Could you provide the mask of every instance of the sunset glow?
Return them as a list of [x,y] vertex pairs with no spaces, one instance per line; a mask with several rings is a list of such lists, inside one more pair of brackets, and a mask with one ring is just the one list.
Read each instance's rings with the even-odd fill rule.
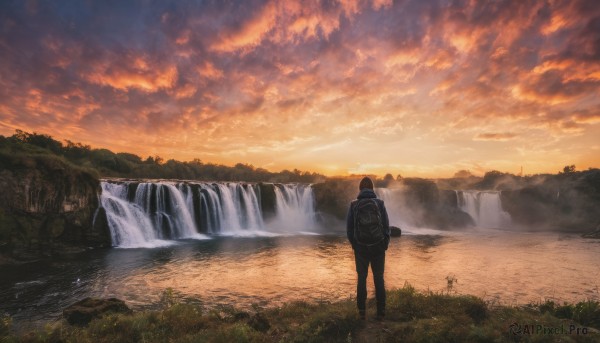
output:
[[464,168],[480,175],[490,170],[518,173],[522,165],[525,174],[560,171],[563,166],[574,164],[580,170],[600,166],[600,3],[596,1],[358,1],[199,1],[117,2],[1,1],[0,7],[0,135],[12,135],[16,129],[47,134],[100,148],[186,161],[198,158],[202,161],[230,165],[240,162],[275,171],[296,168],[331,175],[366,173],[445,178]]

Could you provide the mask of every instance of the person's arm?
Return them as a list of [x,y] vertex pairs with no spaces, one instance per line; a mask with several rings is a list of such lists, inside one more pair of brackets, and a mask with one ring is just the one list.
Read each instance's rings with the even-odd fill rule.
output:
[[354,236],[354,216],[352,208],[352,204],[351,204],[348,211],[347,216],[347,237],[352,246],[353,250],[355,245]]
[[385,239],[385,250],[387,250],[391,239],[391,231],[389,227],[389,219],[385,205],[383,201],[381,199],[380,203],[382,219],[382,223],[384,231]]
[[389,225],[389,219],[385,205],[383,201],[381,201],[381,205],[382,211],[381,209],[382,217],[382,223],[384,228],[384,232],[389,238],[391,235],[391,231]]

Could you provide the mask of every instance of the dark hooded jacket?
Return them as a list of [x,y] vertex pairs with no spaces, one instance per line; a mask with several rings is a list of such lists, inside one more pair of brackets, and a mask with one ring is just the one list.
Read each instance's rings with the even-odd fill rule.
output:
[[[378,199],[374,191],[370,189],[364,188],[358,193],[357,199],[370,198],[375,199],[379,207],[381,215],[384,232],[385,239],[382,243],[386,251],[389,244],[390,238],[389,218],[383,201],[384,200]],[[354,236],[354,213],[352,204],[351,203],[347,216],[347,235],[348,239],[352,245],[353,249],[366,250],[367,247],[356,243]]]

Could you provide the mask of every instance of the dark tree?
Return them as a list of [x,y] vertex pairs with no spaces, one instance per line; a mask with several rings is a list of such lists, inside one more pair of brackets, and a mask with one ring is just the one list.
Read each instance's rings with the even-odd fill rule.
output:
[[566,174],[573,173],[576,171],[576,166],[574,165],[569,165],[564,167],[562,173]]
[[274,173],[262,168],[255,168],[252,164],[239,163],[232,167],[218,164],[204,163],[198,158],[188,162],[182,162],[171,159],[165,162],[163,158],[157,155],[148,157],[144,160],[139,156],[127,152],[115,153],[106,149],[93,149],[89,146],[67,140],[64,145],[48,135],[27,132],[17,129],[15,134],[10,137],[0,136],[0,148],[25,154],[41,154],[54,155],[60,159],[65,159],[73,164],[94,170],[101,176],[143,178],[164,178],[212,181],[289,182],[313,183],[327,179],[322,174],[306,172],[295,169],[293,171],[285,170],[278,173]]
[[472,176],[473,176],[469,170],[460,170],[454,174],[454,178],[468,178]]

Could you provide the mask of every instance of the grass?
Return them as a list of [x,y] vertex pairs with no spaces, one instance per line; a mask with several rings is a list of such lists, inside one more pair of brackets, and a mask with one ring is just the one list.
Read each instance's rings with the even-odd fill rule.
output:
[[[70,326],[64,321],[48,325],[44,329],[17,335],[10,332],[10,317],[3,317],[0,323],[0,342],[516,342],[600,342],[599,326],[600,314],[598,302],[588,301],[572,305],[549,302],[519,307],[493,306],[476,297],[418,292],[408,284],[405,288],[388,291],[386,321],[378,322],[369,318],[365,322],[358,318],[354,301],[348,300],[331,303],[290,302],[279,308],[261,308],[255,305],[251,311],[242,311],[230,306],[211,309],[205,309],[201,304],[179,303],[166,290],[162,310],[137,312],[131,315],[119,314],[110,314],[95,320],[85,327]],[[510,325],[520,324],[520,334],[514,335],[510,332]],[[375,303],[371,299],[368,304],[367,314],[375,314]],[[572,326],[580,329],[579,334],[566,334]],[[561,328],[562,334],[556,333]]]

